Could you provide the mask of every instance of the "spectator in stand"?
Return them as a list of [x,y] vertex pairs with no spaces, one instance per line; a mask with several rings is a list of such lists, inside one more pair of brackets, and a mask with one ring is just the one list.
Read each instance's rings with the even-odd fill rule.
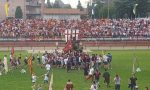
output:
[[59,20],[51,19],[47,20],[41,19],[25,19],[27,20],[20,19],[4,20],[4,21],[0,23],[0,37],[5,38],[27,38],[31,40],[48,39],[54,37],[59,37],[64,36],[65,33],[64,33],[66,29],[77,29],[80,31],[79,36],[80,37],[92,38],[107,37],[128,37],[131,39],[138,36],[139,37],[144,37],[142,38],[149,37],[150,37],[150,20],[149,18],[145,18],[143,19],[137,19],[133,20],[127,19],[106,19],[88,20]]

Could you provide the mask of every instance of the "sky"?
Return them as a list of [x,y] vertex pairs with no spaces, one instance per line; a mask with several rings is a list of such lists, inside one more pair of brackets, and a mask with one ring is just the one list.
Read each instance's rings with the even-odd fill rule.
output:
[[[76,8],[77,4],[78,4],[78,0],[62,0],[65,4],[69,4],[73,7],[71,8]],[[90,0],[80,0],[81,4],[83,7],[87,7],[87,2]],[[56,0],[51,0],[49,1],[54,2]],[[47,1],[48,0],[46,0],[46,1]]]

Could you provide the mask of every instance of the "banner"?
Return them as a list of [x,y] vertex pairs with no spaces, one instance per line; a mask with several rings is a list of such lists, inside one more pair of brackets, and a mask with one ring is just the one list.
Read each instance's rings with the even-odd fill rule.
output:
[[8,0],[5,4],[5,9],[6,17],[10,16],[9,15],[9,7]]
[[30,55],[28,59],[28,65],[30,73],[31,75],[33,73],[32,62],[32,55]]

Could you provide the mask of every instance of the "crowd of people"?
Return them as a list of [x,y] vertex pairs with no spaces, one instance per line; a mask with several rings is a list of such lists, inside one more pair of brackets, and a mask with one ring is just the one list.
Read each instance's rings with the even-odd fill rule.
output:
[[63,38],[65,34],[65,30],[67,30],[78,29],[80,33],[79,34],[79,38],[87,38],[114,37],[150,37],[150,18],[146,18],[142,19],[137,19],[133,20],[127,19],[101,19],[93,20],[89,19],[85,20],[59,20],[51,19],[47,20],[39,19],[25,19],[27,20],[19,19],[15,19],[3,20],[0,24],[0,37],[3,38],[22,38],[37,39],[41,38],[41,39],[60,38],[60,37]]

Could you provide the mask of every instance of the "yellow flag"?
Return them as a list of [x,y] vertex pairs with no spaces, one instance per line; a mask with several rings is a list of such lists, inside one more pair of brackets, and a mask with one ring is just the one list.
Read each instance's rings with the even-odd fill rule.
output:
[[28,64],[29,70],[31,74],[33,73],[32,60],[32,55],[30,55],[28,59]]
[[5,9],[6,17],[8,17],[9,5],[7,1],[5,4]]

